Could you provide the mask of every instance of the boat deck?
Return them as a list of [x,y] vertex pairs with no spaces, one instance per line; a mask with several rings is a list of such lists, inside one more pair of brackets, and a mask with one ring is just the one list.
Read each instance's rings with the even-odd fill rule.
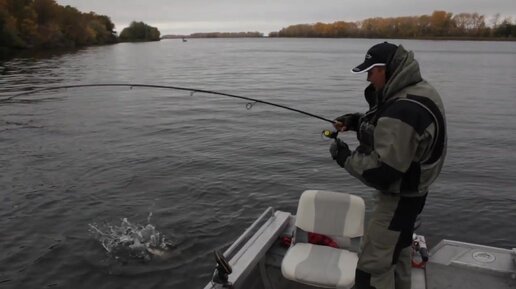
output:
[[516,256],[510,250],[455,241],[443,240],[430,251],[430,258],[426,268],[426,274],[427,278],[426,289],[466,288],[477,289],[483,288],[512,289],[516,289]]
[[[277,241],[267,253],[262,263],[261,262],[250,275],[253,278],[248,278],[241,288],[258,289],[320,289],[320,287],[311,286],[288,280],[283,277],[281,273],[281,263],[287,249],[283,247]],[[416,269],[414,268],[412,272],[412,289],[426,289],[425,284],[425,271],[422,269]],[[448,287],[451,288],[461,288],[459,287]],[[492,289],[497,287],[488,287]]]
[[[429,252],[430,257],[425,269],[412,269],[412,289],[458,289],[462,288],[473,289],[516,289],[516,249],[511,250],[447,240],[443,240]],[[271,208],[267,211],[225,252],[236,252],[229,262],[233,269],[233,273],[229,275],[229,281],[233,284],[235,289],[245,288],[250,289],[311,289],[316,287],[298,283],[285,279],[281,273],[281,263],[287,250],[279,241],[280,235],[291,235],[294,228],[294,216],[289,213],[278,211],[274,212]],[[208,284],[204,289],[215,288],[223,288],[213,284]],[[241,247],[237,250],[237,243],[243,243]],[[272,212],[271,216],[267,215]]]

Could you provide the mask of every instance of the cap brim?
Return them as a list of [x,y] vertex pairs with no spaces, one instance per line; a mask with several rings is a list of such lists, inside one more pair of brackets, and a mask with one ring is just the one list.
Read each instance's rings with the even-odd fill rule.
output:
[[373,63],[365,62],[357,66],[351,70],[351,73],[356,74],[358,74],[366,72],[376,66],[385,66],[385,64],[383,63]]

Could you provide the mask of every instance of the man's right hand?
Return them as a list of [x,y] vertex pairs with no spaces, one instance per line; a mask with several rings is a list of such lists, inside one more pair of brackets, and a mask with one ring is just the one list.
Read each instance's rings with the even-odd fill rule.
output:
[[362,115],[361,113],[350,113],[341,116],[335,119],[334,127],[339,131],[349,131],[347,130],[357,131],[359,126],[359,122]]
[[333,126],[337,131],[342,132],[346,131],[348,130],[346,126],[342,122],[335,120],[335,123],[334,121]]

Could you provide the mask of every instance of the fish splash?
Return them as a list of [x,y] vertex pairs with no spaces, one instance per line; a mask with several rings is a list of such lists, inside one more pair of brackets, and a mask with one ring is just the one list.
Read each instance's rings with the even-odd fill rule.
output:
[[131,260],[137,260],[146,262],[151,260],[155,256],[164,256],[174,245],[150,223],[150,219],[152,212],[147,219],[147,225],[132,224],[126,217],[122,219],[120,226],[112,225],[108,223],[100,226],[96,224],[89,224],[89,232],[93,234],[107,252],[116,259],[123,262],[127,262]]

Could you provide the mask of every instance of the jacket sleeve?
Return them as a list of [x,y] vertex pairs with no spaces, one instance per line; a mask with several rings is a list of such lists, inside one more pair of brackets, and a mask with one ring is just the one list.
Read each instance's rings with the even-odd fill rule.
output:
[[390,191],[396,183],[398,183],[414,162],[416,153],[425,130],[432,122],[430,115],[419,105],[408,101],[397,101],[381,113],[373,132],[373,144],[372,149],[364,150],[359,146],[346,161],[345,168],[350,174],[356,177],[367,185],[383,191]]

